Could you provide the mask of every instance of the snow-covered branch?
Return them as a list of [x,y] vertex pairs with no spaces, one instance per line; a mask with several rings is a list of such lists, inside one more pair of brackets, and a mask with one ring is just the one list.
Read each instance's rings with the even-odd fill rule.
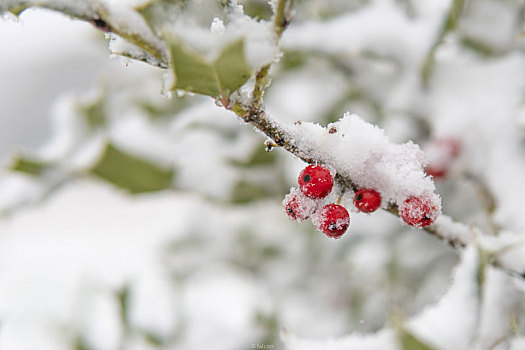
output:
[[74,18],[90,22],[101,31],[113,33],[125,39],[128,43],[116,46],[114,53],[147,62],[160,67],[166,68],[168,64],[167,46],[153,31],[141,15],[133,8],[123,5],[116,5],[97,0],[83,1],[37,0],[7,0],[0,3],[0,13],[9,12],[17,16],[23,11],[31,7],[44,8],[60,12]]
[[[358,137],[351,137],[352,146],[345,139],[345,133],[349,134],[351,130],[341,128],[348,116],[341,121],[325,128],[309,123],[298,122],[292,125],[284,125],[271,118],[263,109],[256,109],[236,103],[231,109],[247,123],[252,125],[270,139],[272,144],[279,146],[306,162],[312,164],[322,164],[336,170],[338,182],[346,188],[342,191],[355,191],[363,186],[366,182],[371,169],[369,169],[365,177],[360,179],[355,176],[356,172],[348,166],[348,159],[344,153],[356,154],[351,151],[360,146]],[[433,224],[422,228],[428,233],[445,242],[456,250],[461,250],[472,245],[479,245],[478,239],[480,234],[476,234],[468,225],[453,220],[449,216],[442,214]],[[522,277],[525,275],[508,261],[500,258],[495,254],[488,260],[491,265],[511,275]],[[411,176],[408,184],[398,180],[406,174],[394,178],[390,183],[395,189],[383,189],[394,193],[393,198],[400,187],[404,197],[411,191],[417,191],[417,184]],[[389,202],[384,205],[383,209],[399,217],[398,205],[394,202]],[[353,127],[363,126],[354,115],[349,117],[354,120]],[[369,150],[361,148],[356,152],[365,156]],[[430,181],[429,177],[420,179],[424,185],[425,181]],[[353,164],[359,164],[364,161],[360,159]],[[407,154],[403,154],[403,160],[406,161]],[[367,134],[364,138],[373,137],[373,135]],[[374,160],[380,163],[379,157]],[[389,176],[395,174],[389,172]],[[482,245],[480,249],[486,249]]]
[[[434,185],[431,179],[424,174],[421,167],[423,157],[419,147],[411,143],[396,145],[390,143],[381,130],[353,116],[347,116],[338,122],[330,124],[325,128],[319,125],[299,121],[293,124],[279,123],[265,112],[263,95],[270,83],[270,64],[266,63],[259,68],[254,76],[254,88],[249,98],[243,99],[225,95],[226,91],[220,91],[220,98],[224,105],[268,137],[274,145],[279,146],[310,164],[322,164],[331,168],[336,174],[336,181],[343,187],[342,192],[348,191],[353,192],[368,185],[379,188],[384,199],[383,209],[399,217],[399,206],[409,195],[433,194]],[[165,41],[158,36],[159,30],[148,21],[148,16],[143,13],[144,6],[135,8],[124,5],[120,6],[97,0],[82,2],[67,2],[56,0],[8,0],[0,4],[0,13],[8,11],[16,15],[30,7],[41,7],[61,12],[75,18],[87,21],[102,31],[111,33],[110,47],[113,53],[142,61],[163,68],[171,68],[176,53],[183,52],[183,59],[197,59],[188,54],[185,47],[175,47],[179,43]],[[473,234],[467,225],[455,222],[447,216],[441,215],[433,225],[424,227],[427,232],[445,241],[454,248],[463,248],[473,243]],[[291,1],[279,0],[271,3],[274,13],[271,24],[275,35],[273,39],[277,43],[291,20]],[[522,274],[509,267],[501,260],[494,260],[494,265],[517,274]],[[235,48],[223,53],[230,55],[243,53]],[[184,88],[179,79],[174,88]],[[222,68],[212,65],[213,69],[220,73]]]

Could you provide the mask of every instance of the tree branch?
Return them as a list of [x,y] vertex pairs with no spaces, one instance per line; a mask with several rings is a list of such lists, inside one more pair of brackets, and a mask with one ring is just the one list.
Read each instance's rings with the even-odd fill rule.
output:
[[[337,180],[344,186],[355,191],[358,187],[349,175],[343,172],[338,170],[337,164],[334,164],[333,159],[329,159],[321,153],[315,151],[323,145],[316,145],[315,140],[311,139],[305,142],[299,128],[289,128],[285,127],[272,118],[263,109],[255,109],[250,106],[244,106],[237,102],[231,109],[235,113],[244,120],[245,123],[250,124],[269,138],[275,143],[304,161],[311,164],[320,163],[329,165],[335,168],[337,172]],[[460,251],[471,244],[475,244],[475,235],[470,227],[462,223],[453,221],[449,216],[442,214],[434,224],[423,228],[426,232],[445,242],[457,251]],[[517,271],[495,256],[490,262],[491,265],[513,276],[525,278],[525,272]],[[399,216],[397,205],[391,204],[384,210],[398,217]],[[302,124],[296,123],[296,127]]]
[[[168,68],[168,51],[164,42],[156,36],[142,17],[132,9],[123,9],[119,7],[119,12],[96,0],[67,2],[54,0],[4,0],[0,5],[0,13],[8,11],[17,15],[29,7],[40,7],[62,12],[72,17],[90,22],[100,30],[117,34],[138,48],[135,52],[134,47],[122,49],[119,54],[140,60],[162,68]],[[255,84],[249,104],[233,100],[225,106],[265,135],[278,145],[308,163],[320,163],[332,166],[337,171],[336,180],[346,189],[356,190],[359,188],[353,180],[337,163],[337,159],[322,152],[323,146],[314,138],[304,137],[300,121],[293,125],[282,125],[265,113],[263,99],[263,95],[270,83],[270,65],[266,65],[256,73]],[[474,243],[472,230],[464,224],[455,222],[448,216],[442,215],[435,223],[423,229],[458,250]],[[277,43],[290,22],[291,18],[293,0],[278,0],[273,20]],[[433,54],[447,32],[454,28],[463,6],[463,0],[455,0],[437,42],[427,58],[428,74],[432,67]],[[508,266],[496,256],[491,261],[492,265],[512,275],[525,278],[525,272],[519,272]],[[390,204],[385,210],[399,217],[398,209],[395,204]],[[331,133],[330,129],[325,132]]]
[[[251,110],[260,110],[263,104],[263,96],[265,91],[270,84],[271,81],[269,73],[272,64],[267,64],[260,69],[256,74],[254,88],[252,92]],[[279,0],[274,11],[275,11],[273,19],[274,30],[277,44],[280,40],[282,34],[289,24],[291,20],[291,9],[293,4],[293,0]]]
[[[140,14],[137,13],[134,9],[121,6],[117,7],[110,7],[105,3],[96,0],[86,1],[80,1],[32,0],[3,0],[0,4],[0,14],[4,12],[10,12],[17,16],[26,9],[32,7],[44,8],[60,12],[74,18],[90,22],[97,28],[102,31],[115,33],[125,39],[132,44],[137,46],[137,50],[143,50],[144,54],[139,56],[145,57],[150,56],[154,57],[160,63],[156,65],[167,67],[168,63],[168,52],[166,46],[162,40],[156,36]],[[134,55],[128,54],[134,59]]]

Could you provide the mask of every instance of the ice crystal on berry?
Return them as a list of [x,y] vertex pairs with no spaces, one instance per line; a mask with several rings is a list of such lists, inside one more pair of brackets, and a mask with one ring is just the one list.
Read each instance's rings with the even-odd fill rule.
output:
[[291,220],[299,222],[309,218],[313,214],[317,207],[317,201],[313,199],[306,197],[299,189],[295,187],[291,189],[290,193],[286,195],[283,201],[283,206],[288,216]]
[[374,189],[365,188],[359,190],[355,193],[354,200],[354,204],[358,210],[362,212],[369,213],[376,211],[381,205],[381,195]]
[[325,197],[331,192],[333,185],[333,178],[329,170],[321,166],[317,165],[308,165],[300,174],[298,180],[299,185],[302,192],[306,196],[311,198],[320,199]]
[[435,222],[435,221],[441,212],[441,207],[439,197],[433,194],[432,196],[411,196],[404,200],[399,206],[399,212],[400,216],[404,222],[412,226],[420,228],[428,226]]
[[349,226],[350,222],[349,214],[347,210],[340,205],[336,204],[328,204],[322,208],[319,212],[316,212],[312,219],[313,224],[316,226],[318,230],[322,232],[329,237],[334,238],[339,238],[345,233]]

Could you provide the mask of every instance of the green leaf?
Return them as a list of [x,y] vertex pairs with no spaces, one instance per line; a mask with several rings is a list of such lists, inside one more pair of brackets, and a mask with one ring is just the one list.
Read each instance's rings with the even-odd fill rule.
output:
[[91,130],[94,130],[105,125],[107,120],[106,109],[105,111],[106,101],[105,97],[100,97],[95,100],[88,103],[83,104],[79,104],[78,108],[84,116],[87,123]]
[[73,344],[73,349],[76,350],[94,350],[89,344],[87,340],[82,336],[78,336],[74,339]]
[[165,118],[171,118],[188,106],[191,99],[190,95],[171,99],[166,99],[161,102],[155,102],[145,99],[141,99],[135,102],[137,106],[146,113],[151,120],[159,120]]
[[246,168],[257,166],[262,166],[275,164],[277,157],[275,152],[270,152],[265,150],[265,146],[261,144],[257,146],[249,159],[245,161],[230,160],[230,164],[237,167]]
[[13,163],[9,168],[11,170],[25,173],[30,175],[37,176],[41,174],[48,168],[48,164],[38,160],[26,158],[23,156],[19,155],[14,158]]
[[465,0],[453,0],[447,17],[445,21],[443,31],[444,32],[442,35],[447,32],[455,29],[463,12],[465,5]]
[[131,288],[129,284],[126,284],[120,289],[115,292],[115,296],[118,302],[120,310],[119,314],[121,323],[128,328],[130,324],[130,294]]
[[461,44],[468,49],[472,50],[472,51],[481,56],[484,58],[492,57],[498,55],[499,53],[498,51],[492,48],[488,45],[476,39],[465,36],[461,39]]
[[171,56],[175,77],[175,83],[172,87],[172,90],[179,89],[214,97],[223,96],[227,96],[236,90],[246,82],[250,77],[252,73],[250,68],[245,58],[244,49],[244,40],[242,39],[236,41],[225,47],[217,59],[213,62],[209,62],[200,54],[193,50],[176,38],[172,37],[169,39]]
[[398,334],[398,338],[400,342],[401,346],[401,349],[406,350],[435,350],[434,348],[426,344],[404,329],[400,329]]
[[399,310],[393,309],[390,315],[390,321],[394,330],[396,331],[399,344],[402,350],[435,350],[434,348],[425,343],[419,339],[408,330],[406,328],[404,324],[403,317]]
[[164,345],[164,341],[162,337],[160,335],[150,331],[142,330],[141,332],[143,336],[145,341],[155,347],[160,347]]
[[210,96],[218,96],[220,92],[219,86],[216,75],[211,64],[207,63],[203,57],[198,53],[185,46],[181,42],[174,40],[170,40],[171,56],[173,63],[173,67],[176,81],[171,90],[179,89],[193,92]]
[[218,83],[222,92],[226,92],[228,95],[243,85],[251,76],[251,70],[245,58],[244,47],[244,40],[240,39],[232,43],[224,49],[213,65],[215,71],[218,77]]
[[139,12],[143,17],[153,31],[160,35],[162,29],[166,23],[173,19],[173,15],[178,12],[185,4],[188,0],[154,0],[144,3],[135,9]]
[[255,315],[255,321],[256,323],[262,331],[262,334],[257,342],[257,343],[262,344],[274,344],[278,342],[280,330],[281,330],[281,323],[277,314],[275,313],[266,313],[261,311],[257,311]]
[[8,9],[9,13],[10,12],[17,17],[24,11],[28,8],[30,7],[26,5],[20,5]]
[[141,159],[118,149],[114,145],[107,144],[102,156],[89,172],[117,186],[125,189],[133,193],[137,193],[161,190],[171,187],[174,172],[170,169],[164,169],[143,159]]
[[255,200],[269,197],[270,195],[269,191],[263,187],[255,184],[244,181],[241,181],[237,183],[232,192],[231,198],[231,202],[237,204],[241,204],[250,202]]
[[480,247],[478,247],[478,252],[479,260],[477,270],[476,277],[478,296],[480,300],[483,298],[484,282],[485,284],[487,266],[489,265],[491,260],[492,260],[493,256],[492,254],[484,250]]
[[243,4],[245,14],[253,18],[259,19],[270,20],[272,15],[271,8],[266,0],[265,2],[259,1],[248,1]]
[[285,70],[292,70],[304,66],[307,61],[307,56],[304,52],[291,50],[289,51],[285,51],[285,52],[281,59],[279,63],[281,67]]
[[465,6],[465,0],[453,0],[450,6],[446,17],[443,23],[439,34],[436,40],[430,50],[422,65],[421,70],[421,75],[424,86],[427,87],[433,72],[435,64],[435,57],[437,50],[443,42],[446,35],[450,32],[456,29],[457,25],[462,14]]

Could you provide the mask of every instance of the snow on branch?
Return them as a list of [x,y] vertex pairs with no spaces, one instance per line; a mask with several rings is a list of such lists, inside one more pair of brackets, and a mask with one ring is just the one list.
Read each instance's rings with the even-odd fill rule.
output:
[[89,22],[102,31],[113,33],[125,39],[129,44],[117,46],[115,54],[121,55],[147,62],[153,65],[166,68],[168,64],[168,58],[166,45],[160,38],[156,36],[145,20],[134,8],[121,4],[115,4],[97,0],[81,1],[46,0],[8,0],[0,2],[0,15],[9,12],[17,16],[22,12],[30,7],[45,8],[63,13],[71,17]]
[[[234,101],[230,109],[270,139],[270,145],[279,146],[310,164],[322,164],[337,172],[336,179],[345,191],[355,191],[361,187],[372,186],[378,189],[385,199],[381,208],[399,217],[399,204],[410,195],[428,195],[440,201],[438,196],[433,192],[435,188],[432,179],[423,173],[424,158],[422,152],[417,145],[410,143],[400,145],[392,144],[379,128],[365,122],[357,116],[346,114],[340,121],[330,124],[325,128],[317,124],[301,122],[285,125],[278,122],[261,109],[253,109],[250,104]],[[453,221],[449,216],[441,214],[431,226],[422,227],[427,232],[444,241],[453,248],[460,250],[473,245],[488,251],[490,245],[480,244],[479,239],[482,235],[463,223]],[[508,260],[501,258],[496,254],[491,254],[489,261],[491,265],[511,275],[523,278],[524,273],[520,268],[516,268],[515,260]],[[499,237],[491,237],[493,241]]]
[[[336,180],[343,193],[369,187],[377,189],[383,199],[382,208],[399,217],[407,200],[413,197],[426,198],[434,210],[433,216],[428,218],[433,225],[418,225],[456,249],[463,248],[473,244],[475,235],[467,225],[455,222],[441,213],[441,202],[432,180],[423,170],[425,158],[419,146],[410,142],[400,145],[391,143],[381,129],[365,122],[355,115],[346,114],[342,119],[325,127],[300,121],[293,124],[282,124],[273,119],[264,110],[263,95],[270,82],[270,69],[272,58],[276,57],[277,44],[283,32],[291,21],[291,0],[280,0],[271,2],[274,14],[272,23],[257,22],[245,16],[241,7],[235,7],[229,12],[233,19],[230,30],[240,32],[250,27],[259,36],[243,38],[231,44],[232,35],[228,34],[220,40],[224,46],[214,61],[203,60],[202,52],[189,50],[179,39],[184,39],[184,33],[175,28],[174,33],[177,37],[167,41],[163,39],[162,25],[167,18],[155,23],[147,12],[161,9],[147,8],[153,2],[137,7],[100,0],[80,1],[48,0],[4,0],[0,5],[0,13],[9,12],[17,16],[27,8],[36,7],[51,9],[91,23],[100,30],[111,34],[110,48],[116,54],[140,60],[158,67],[173,69],[176,82],[172,88],[190,91],[189,86],[198,88],[194,92],[215,97],[226,108],[234,112],[246,122],[252,125],[271,140],[271,145],[279,146],[308,163],[326,166],[336,174]],[[211,75],[221,77],[211,87],[196,85],[196,81],[202,81],[202,67],[206,68]],[[249,97],[241,97],[237,91],[250,77],[253,68],[257,72],[251,76],[255,86]],[[217,39],[229,31],[218,18],[212,23],[210,35]],[[503,258],[490,261],[495,266],[513,274],[522,276],[523,272],[508,265]],[[220,58],[224,57],[235,58],[233,65]],[[186,76],[187,71],[198,71],[200,75]],[[263,47],[253,47],[252,42],[263,43]],[[175,68],[174,60],[178,61],[179,72]],[[267,33],[270,27],[273,31],[271,36]]]

